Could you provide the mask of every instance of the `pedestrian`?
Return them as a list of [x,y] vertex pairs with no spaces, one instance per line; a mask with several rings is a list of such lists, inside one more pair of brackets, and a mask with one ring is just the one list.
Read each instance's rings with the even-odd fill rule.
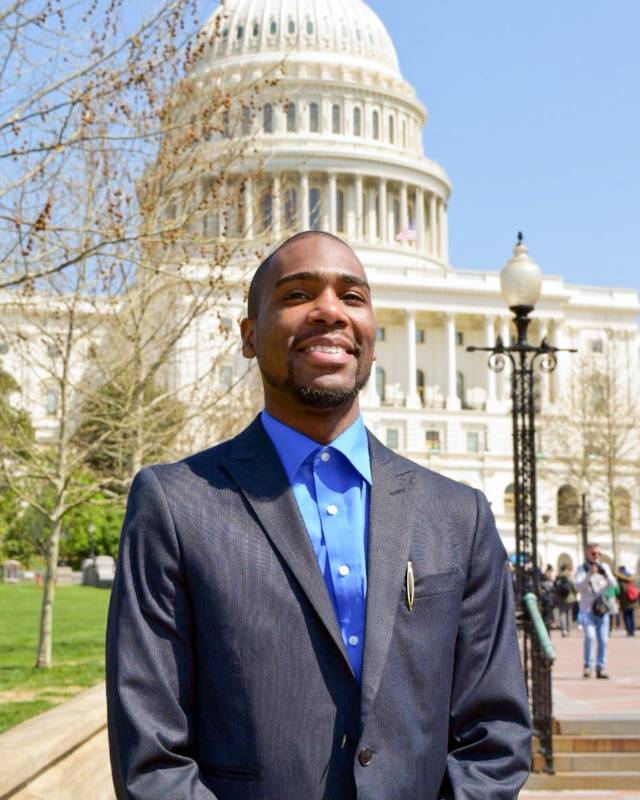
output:
[[579,593],[580,612],[579,621],[584,631],[583,677],[590,678],[594,667],[594,650],[597,642],[597,653],[595,661],[596,677],[603,679],[610,678],[606,671],[606,655],[612,606],[606,595],[607,588],[618,586],[608,565],[602,562],[602,550],[598,543],[587,544],[585,563],[578,568],[575,579],[575,585]]
[[554,626],[554,571],[551,565],[548,564],[540,580],[542,616],[548,631]]
[[563,563],[560,568],[560,571],[554,582],[554,604],[558,612],[559,621],[562,637],[566,637],[570,635],[573,612],[573,608],[576,601],[577,595],[576,587],[573,578],[573,567],[569,564]]
[[112,768],[117,800],[315,800],[480,798],[515,800],[527,776],[530,759],[530,719],[518,645],[512,588],[507,558],[484,495],[396,455],[364,428],[357,397],[369,378],[375,354],[376,325],[366,273],[353,250],[332,234],[308,232],[291,237],[260,265],[249,288],[247,317],[241,322],[242,354],[257,361],[262,378],[265,408],[239,436],[178,463],[143,468],[131,487],[110,606],[107,639],[108,722]]
[[639,593],[631,574],[624,565],[620,565],[616,573],[616,577],[618,580],[620,605],[627,636],[635,636],[635,610],[638,605],[639,597]]

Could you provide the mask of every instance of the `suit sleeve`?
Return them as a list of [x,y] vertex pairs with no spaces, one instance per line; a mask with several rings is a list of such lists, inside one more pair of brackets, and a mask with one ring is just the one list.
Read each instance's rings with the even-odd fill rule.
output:
[[182,569],[180,549],[170,511],[160,481],[152,468],[146,468],[135,478],[131,490],[120,544],[116,575],[110,603],[107,631],[106,664],[109,738],[113,780],[118,800],[157,800],[164,797],[185,800],[215,800],[215,796],[201,780],[198,767],[192,756],[193,729],[191,711],[194,700],[194,677],[191,611]]
[[530,768],[531,724],[516,630],[513,587],[506,553],[498,535],[491,511],[484,495],[476,491],[477,520],[462,606],[456,647],[455,668],[450,706],[449,749],[446,774],[440,800],[469,800],[473,798],[490,798],[494,800],[515,800]]

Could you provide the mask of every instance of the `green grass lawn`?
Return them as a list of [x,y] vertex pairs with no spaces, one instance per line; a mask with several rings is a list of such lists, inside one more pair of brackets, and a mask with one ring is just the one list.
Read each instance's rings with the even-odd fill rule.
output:
[[49,670],[37,670],[32,667],[35,663],[42,589],[31,585],[0,584],[0,732],[65,700],[82,689],[98,683],[104,676],[104,639],[109,591],[80,586],[57,588],[54,610],[53,667]]

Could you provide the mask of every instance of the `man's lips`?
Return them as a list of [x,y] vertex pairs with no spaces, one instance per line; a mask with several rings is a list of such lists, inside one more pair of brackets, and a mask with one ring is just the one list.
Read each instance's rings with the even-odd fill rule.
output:
[[309,360],[318,364],[339,365],[347,363],[355,354],[357,348],[349,341],[341,337],[314,337],[305,341],[296,348],[296,352]]

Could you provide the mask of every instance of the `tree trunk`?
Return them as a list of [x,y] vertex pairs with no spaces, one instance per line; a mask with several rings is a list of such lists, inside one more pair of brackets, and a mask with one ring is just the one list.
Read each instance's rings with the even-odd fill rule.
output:
[[57,569],[62,523],[59,517],[53,524],[47,548],[45,578],[40,620],[39,639],[37,657],[35,667],[49,669],[52,665],[52,647],[53,613],[57,575]]

